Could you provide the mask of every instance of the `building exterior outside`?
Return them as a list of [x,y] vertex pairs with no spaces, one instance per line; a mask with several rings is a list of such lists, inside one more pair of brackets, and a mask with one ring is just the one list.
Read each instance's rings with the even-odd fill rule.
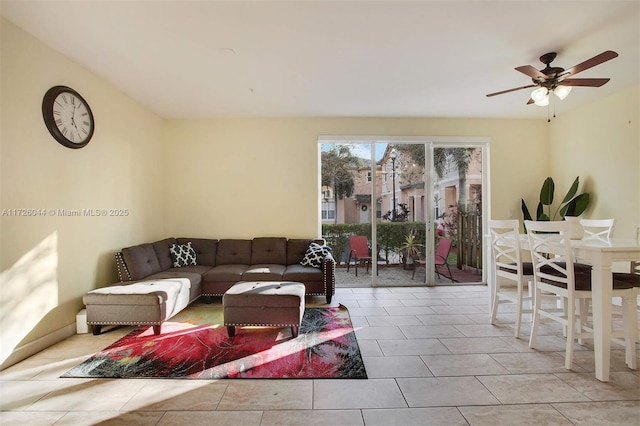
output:
[[[375,178],[372,174],[370,161],[362,159],[359,166],[350,168],[354,181],[354,190],[352,196],[340,199],[335,204],[332,187],[323,186],[321,192],[322,224],[345,223],[370,223],[374,218],[379,221],[394,220],[394,203],[395,203],[395,220],[417,222],[425,221],[427,216],[426,208],[432,208],[432,215],[437,221],[454,219],[459,199],[460,176],[456,166],[452,161],[448,161],[444,168],[445,173],[441,178],[435,177],[433,181],[434,200],[426,203],[425,173],[423,164],[417,164],[406,150],[396,149],[389,143],[382,157],[375,165]],[[465,180],[462,181],[464,194],[463,201],[475,203],[481,202],[482,172],[481,149],[477,148],[471,153]],[[405,219],[402,212],[405,205],[408,212]],[[373,179],[377,180],[373,194]]]

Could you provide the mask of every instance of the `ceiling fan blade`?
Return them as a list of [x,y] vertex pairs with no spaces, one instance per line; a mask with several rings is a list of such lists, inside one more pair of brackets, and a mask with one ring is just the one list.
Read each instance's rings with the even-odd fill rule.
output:
[[596,87],[600,87],[607,83],[611,79],[607,78],[585,78],[583,79],[565,79],[560,82],[559,85],[570,86],[575,86]]
[[546,75],[530,65],[526,65],[524,66],[516,67],[515,69],[520,72],[521,72],[535,80],[540,80],[544,81],[548,78],[547,75]]
[[526,104],[528,105],[533,104],[536,102],[531,98],[530,98]]
[[606,51],[602,53],[591,58],[565,71],[562,75],[574,75],[585,70],[617,57],[618,55],[615,51]]
[[529,88],[538,86],[534,84],[530,84],[532,85],[528,85],[515,88],[502,91],[488,94],[485,96],[490,97],[511,92],[515,91]]

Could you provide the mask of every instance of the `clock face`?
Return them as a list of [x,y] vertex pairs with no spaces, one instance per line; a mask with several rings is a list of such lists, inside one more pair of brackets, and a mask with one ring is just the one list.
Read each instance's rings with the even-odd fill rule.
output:
[[62,86],[57,86],[50,89],[45,95],[43,102],[43,116],[48,129],[52,135],[58,142],[70,148],[80,148],[86,145],[90,140],[93,134],[94,128],[94,119],[90,108],[88,104],[77,92],[70,88]]

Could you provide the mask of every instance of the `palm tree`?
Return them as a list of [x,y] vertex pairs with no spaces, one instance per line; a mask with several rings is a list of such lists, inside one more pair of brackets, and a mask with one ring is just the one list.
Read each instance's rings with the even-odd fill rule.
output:
[[336,208],[336,213],[335,218],[337,224],[337,200],[349,197],[354,193],[355,183],[353,173],[353,168],[359,166],[360,159],[352,154],[349,146],[341,145],[335,145],[328,151],[321,151],[321,185],[332,188],[334,201]]
[[475,148],[434,148],[434,168],[439,178],[441,178],[448,172],[447,168],[450,163],[455,164],[458,174],[458,205],[466,205],[467,201],[466,180],[469,165]]

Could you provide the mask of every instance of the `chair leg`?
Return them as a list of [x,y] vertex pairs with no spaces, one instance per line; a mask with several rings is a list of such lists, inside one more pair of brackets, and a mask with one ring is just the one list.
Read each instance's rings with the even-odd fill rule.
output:
[[[567,328],[566,344],[565,363],[565,369],[571,370],[572,366],[573,352],[573,346],[575,338],[576,329],[576,325],[575,306],[573,306],[567,310]],[[566,303],[565,306],[570,304]]]
[[519,338],[521,325],[522,314],[523,292],[523,287],[521,282],[518,282],[516,290],[517,292],[516,297],[517,301],[516,312],[516,319],[515,330],[514,334],[516,338]]
[[434,265],[434,270],[437,275],[438,279],[442,278],[441,277],[441,276],[438,270],[438,265]]
[[447,269],[449,273],[449,278],[451,279],[452,283],[455,283],[456,282],[453,277],[449,266],[450,265],[446,264]]
[[534,291],[535,295],[534,300],[535,301],[533,311],[533,315],[529,344],[529,348],[535,348],[537,341],[537,331],[540,321],[540,316],[538,310],[540,308],[541,300],[541,293],[540,289],[536,287]]
[[497,315],[497,311],[499,302],[499,296],[500,288],[498,283],[497,282],[497,276],[496,278],[496,282],[494,287],[494,293],[492,299],[493,300],[492,305],[491,313],[490,324],[495,324]]
[[[577,313],[577,332],[578,334],[582,333],[583,327],[587,322],[588,314],[590,303],[589,304],[590,299],[580,299],[576,305],[578,310]],[[583,339],[579,337],[578,340],[578,344],[583,345],[584,343]]]
[[634,290],[630,291],[629,290],[630,296],[622,298],[623,318],[625,333],[625,361],[628,367],[635,370],[637,367],[636,340],[638,335],[637,324],[637,292]]
[[351,254],[349,254],[347,265],[347,272],[349,272],[351,259]]

